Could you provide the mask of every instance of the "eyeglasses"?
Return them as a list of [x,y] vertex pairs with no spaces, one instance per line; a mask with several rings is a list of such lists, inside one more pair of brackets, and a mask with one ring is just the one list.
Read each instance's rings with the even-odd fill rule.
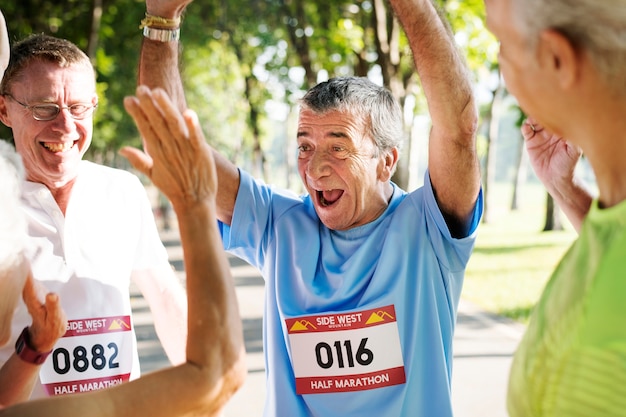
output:
[[21,102],[16,99],[10,94],[4,94],[4,96],[8,96],[14,101],[30,111],[34,119],[40,121],[47,121],[54,120],[58,115],[62,109],[67,109],[73,119],[81,120],[91,116],[97,107],[97,103],[93,105],[89,103],[76,103],[70,106],[60,106],[53,103],[49,103],[33,105],[28,105]]

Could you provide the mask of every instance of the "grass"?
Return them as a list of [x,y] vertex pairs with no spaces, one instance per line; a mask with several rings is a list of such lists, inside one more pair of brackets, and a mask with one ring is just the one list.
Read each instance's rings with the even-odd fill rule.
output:
[[520,207],[514,211],[509,210],[511,195],[511,185],[495,185],[490,198],[491,221],[480,225],[476,245],[467,269],[462,297],[490,311],[525,323],[544,286],[560,259],[577,235],[567,220],[562,216],[566,231],[543,232],[545,217],[545,191],[541,185],[524,185],[521,192],[522,197]]

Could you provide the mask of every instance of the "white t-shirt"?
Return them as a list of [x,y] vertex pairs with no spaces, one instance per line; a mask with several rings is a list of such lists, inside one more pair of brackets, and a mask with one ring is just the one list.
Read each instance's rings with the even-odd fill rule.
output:
[[[33,398],[45,396],[47,391],[50,395],[82,392],[102,388],[139,377],[139,366],[136,339],[132,321],[129,288],[132,271],[162,267],[168,263],[167,253],[160,240],[146,193],[138,178],[128,172],[83,161],[64,216],[47,188],[39,183],[26,182],[23,188],[22,201],[28,224],[27,256],[30,260],[34,278],[44,284],[48,290],[58,293],[69,322],[65,336],[58,341],[53,352],[42,366],[39,383],[35,387]],[[12,324],[12,341],[16,340],[22,329],[32,322],[24,304],[20,302]],[[5,362],[13,352],[15,346],[11,343],[0,350],[0,362]]]

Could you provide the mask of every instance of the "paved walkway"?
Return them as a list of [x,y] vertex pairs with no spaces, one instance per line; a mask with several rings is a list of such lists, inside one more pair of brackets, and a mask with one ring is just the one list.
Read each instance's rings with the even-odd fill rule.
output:
[[[452,388],[455,417],[506,417],[505,402],[508,373],[513,352],[525,328],[520,324],[486,313],[463,299],[460,305],[454,343],[454,364]],[[262,349],[262,317],[264,282],[257,270],[233,256],[230,260],[237,291],[243,324],[249,374],[245,384],[230,402],[225,411],[224,417],[257,417],[262,415],[262,406],[265,393],[264,368]],[[150,313],[146,303],[135,290],[132,301],[138,338],[140,360],[143,373],[169,366],[154,329]],[[183,279],[182,250],[175,232],[164,232],[162,237],[170,255],[170,260]]]

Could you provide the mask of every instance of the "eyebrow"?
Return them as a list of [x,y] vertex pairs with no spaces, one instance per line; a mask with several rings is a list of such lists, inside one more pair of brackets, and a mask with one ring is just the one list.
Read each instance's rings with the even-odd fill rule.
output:
[[[324,134],[324,137],[340,138],[344,138],[349,139],[349,135],[342,131],[332,131]],[[296,136],[297,138],[304,137],[309,137],[310,135],[309,131],[307,130],[302,130],[297,132]]]

